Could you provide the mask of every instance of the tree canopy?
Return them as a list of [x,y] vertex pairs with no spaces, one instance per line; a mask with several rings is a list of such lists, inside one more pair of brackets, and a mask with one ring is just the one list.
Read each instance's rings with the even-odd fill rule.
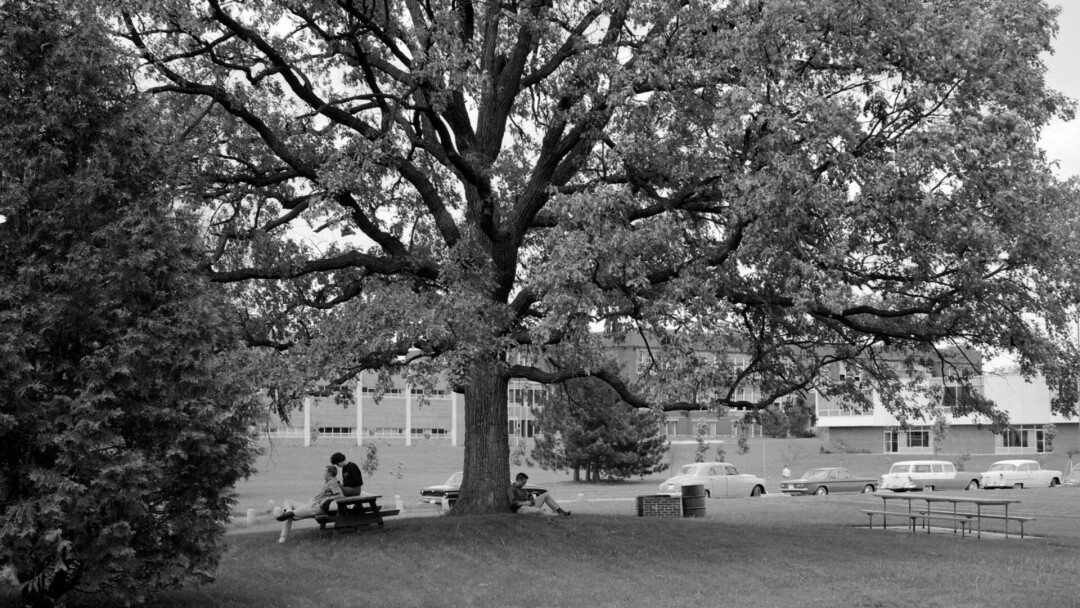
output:
[[[505,507],[507,380],[518,377],[549,384],[590,376],[606,382],[630,405],[672,409],[729,405],[764,407],[786,395],[814,389],[866,404],[862,385],[825,378],[823,367],[848,360],[901,420],[921,414],[902,378],[967,377],[972,367],[941,354],[949,345],[1014,356],[1026,374],[1042,373],[1056,390],[1055,411],[1074,412],[1077,348],[1070,340],[1077,297],[1077,189],[1054,178],[1036,139],[1052,117],[1071,117],[1072,103],[1046,87],[1040,54],[1050,52],[1056,13],[1041,0],[715,0],[512,0],[508,2],[331,0],[231,4],[215,0],[161,0],[126,4],[118,30],[147,63],[148,89],[167,98],[207,151],[195,187],[209,206],[216,243],[203,263],[212,280],[247,286],[250,342],[289,351],[288,361],[323,382],[346,383],[363,369],[404,369],[419,381],[441,371],[466,395],[466,472],[458,512],[483,512]],[[597,363],[608,344],[632,333],[647,336],[663,380],[642,391]],[[513,364],[506,354],[515,350],[560,351],[558,368]],[[343,237],[335,244],[308,248],[287,237],[294,225]],[[760,388],[760,399],[742,404],[737,396],[748,382]],[[965,409],[1002,420],[985,398]],[[732,367],[722,354],[748,353],[746,366]],[[688,371],[701,352],[722,355]]]
[[256,450],[249,431],[262,407],[243,372],[243,354],[231,303],[197,271],[198,235],[170,189],[177,164],[164,133],[154,127],[156,116],[137,93],[129,67],[94,13],[69,2],[7,2],[0,6],[0,192],[0,567],[16,572],[28,605],[47,606],[74,591],[91,593],[97,605],[116,599],[125,604],[143,601],[159,589],[209,577],[223,551],[223,534],[232,512],[234,483],[251,472]]

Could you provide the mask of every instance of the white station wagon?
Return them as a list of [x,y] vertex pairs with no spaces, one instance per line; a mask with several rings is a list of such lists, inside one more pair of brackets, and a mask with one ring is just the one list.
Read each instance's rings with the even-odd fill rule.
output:
[[986,472],[982,474],[983,487],[988,489],[999,488],[1014,488],[1053,487],[1061,484],[1062,472],[1058,470],[1044,470],[1036,460],[1003,460],[992,464]]
[[918,460],[898,462],[892,465],[888,473],[882,476],[879,487],[881,490],[904,491],[965,490],[979,489],[981,482],[980,473],[958,471],[953,463],[947,461],[931,460]]

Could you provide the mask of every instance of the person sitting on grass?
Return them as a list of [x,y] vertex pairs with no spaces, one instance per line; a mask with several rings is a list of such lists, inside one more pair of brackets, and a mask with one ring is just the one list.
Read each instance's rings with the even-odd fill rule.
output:
[[531,512],[540,513],[546,504],[553,511],[565,517],[569,517],[572,513],[563,509],[548,492],[535,496],[523,489],[529,477],[524,473],[518,473],[514,481],[510,485],[507,492],[512,513],[523,512],[523,509],[529,508]]
[[317,517],[320,513],[328,513],[328,508],[332,501],[345,496],[340,485],[337,480],[337,466],[330,465],[325,468],[324,484],[322,490],[306,504],[300,501],[287,500],[283,502],[283,513],[276,519],[283,522],[279,543],[285,543],[294,520]]

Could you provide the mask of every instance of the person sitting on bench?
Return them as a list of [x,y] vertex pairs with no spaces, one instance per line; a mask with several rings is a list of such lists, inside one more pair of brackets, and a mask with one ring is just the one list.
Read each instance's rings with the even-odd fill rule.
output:
[[342,479],[341,483],[344,494],[349,497],[362,495],[362,490],[363,480],[360,468],[354,463],[348,460],[344,454],[338,452],[331,455],[331,464],[342,468]]
[[299,501],[287,500],[283,501],[283,513],[276,519],[283,522],[279,543],[285,543],[291,530],[292,522],[299,519],[312,518],[327,511],[332,501],[344,497],[341,486],[336,479],[337,473],[337,466],[330,465],[325,468],[324,484],[322,490],[307,503]]
[[535,497],[523,489],[529,477],[524,473],[518,473],[514,482],[510,484],[507,492],[510,503],[511,511],[517,513],[527,508],[539,513],[546,504],[551,510],[565,517],[569,517],[572,513],[563,509],[547,491]]

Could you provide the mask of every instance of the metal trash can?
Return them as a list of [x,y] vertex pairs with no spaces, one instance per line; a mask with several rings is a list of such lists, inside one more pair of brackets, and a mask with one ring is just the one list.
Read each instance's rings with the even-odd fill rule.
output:
[[700,484],[696,485],[686,485],[682,486],[682,503],[683,517],[704,517],[705,513],[705,501],[706,497],[703,485]]

